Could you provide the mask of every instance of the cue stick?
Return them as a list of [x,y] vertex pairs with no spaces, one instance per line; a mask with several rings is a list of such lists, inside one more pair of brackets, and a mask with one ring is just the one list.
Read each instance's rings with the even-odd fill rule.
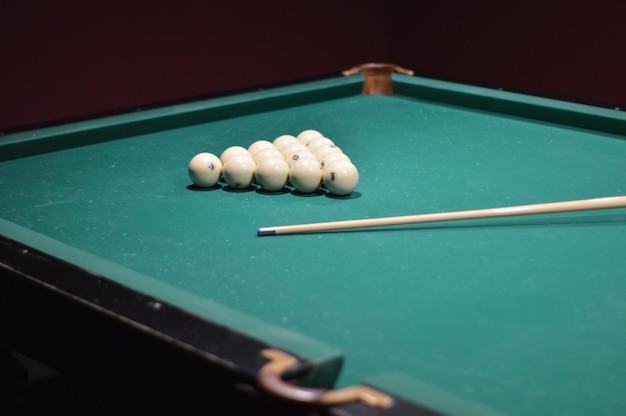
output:
[[540,204],[473,210],[437,213],[364,219],[338,221],[291,225],[257,228],[257,236],[268,236],[289,234],[310,233],[350,229],[411,224],[485,218],[516,216],[605,209],[620,208],[626,207],[626,196],[611,197]]

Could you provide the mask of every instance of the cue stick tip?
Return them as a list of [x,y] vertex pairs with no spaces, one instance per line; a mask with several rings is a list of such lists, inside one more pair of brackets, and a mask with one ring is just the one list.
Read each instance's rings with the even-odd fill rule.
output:
[[271,236],[276,235],[276,227],[264,227],[262,228],[258,228],[257,231],[257,236]]

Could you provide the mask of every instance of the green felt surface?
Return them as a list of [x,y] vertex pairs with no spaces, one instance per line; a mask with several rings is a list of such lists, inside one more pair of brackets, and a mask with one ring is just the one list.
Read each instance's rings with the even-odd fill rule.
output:
[[[206,300],[343,350],[346,360],[338,385],[352,384],[386,372],[400,373],[461,399],[511,414],[613,414],[626,411],[626,209],[459,222],[307,235],[257,238],[257,227],[310,222],[449,211],[601,197],[626,194],[626,140],[620,136],[399,95],[379,96],[346,95],[328,100],[211,121],[5,161],[0,164],[0,216],[8,221],[148,277],[140,286],[168,285],[196,300]],[[219,154],[224,148],[310,129],[320,130],[342,148],[360,169],[360,184],[350,197],[233,191],[223,187],[202,191],[191,189],[186,167],[191,156],[204,150]],[[213,320],[221,319],[163,290],[158,295]],[[110,277],[132,287],[137,283],[121,274]]]

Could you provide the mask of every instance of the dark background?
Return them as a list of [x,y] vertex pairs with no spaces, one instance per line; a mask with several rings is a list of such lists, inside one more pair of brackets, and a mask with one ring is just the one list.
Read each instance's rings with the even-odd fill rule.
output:
[[154,105],[331,76],[357,64],[372,61],[392,62],[413,70],[418,75],[611,107],[626,108],[626,1],[563,1],[527,0],[523,2],[487,1],[322,0],[301,2],[280,0],[264,2],[232,1],[110,0],[105,2],[24,0],[4,0],[0,6],[0,131],[10,132],[22,127],[149,107]]

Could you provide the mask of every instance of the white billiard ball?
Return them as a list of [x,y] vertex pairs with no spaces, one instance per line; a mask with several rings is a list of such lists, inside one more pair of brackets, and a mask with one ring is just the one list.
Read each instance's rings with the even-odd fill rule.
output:
[[290,154],[285,158],[290,168],[292,167],[295,162],[301,159],[312,159],[318,162],[318,160],[313,153],[311,153],[308,149],[304,150],[299,149]]
[[243,189],[247,188],[251,185],[254,178],[254,173],[257,166],[251,157],[243,155],[237,155],[228,159],[223,166],[222,173],[224,181],[231,187],[237,189]]
[[291,143],[298,142],[297,138],[295,136],[291,135],[281,135],[273,140],[273,144],[279,151],[287,145]]
[[216,155],[206,152],[195,155],[190,161],[188,167],[188,173],[190,178],[195,185],[206,188],[216,185],[219,180],[222,170],[222,164],[220,160]]
[[262,159],[269,157],[275,157],[284,158],[283,154],[274,147],[270,148],[262,149],[253,155],[253,159],[257,164],[258,165]]
[[320,165],[323,171],[326,166],[327,166],[331,164],[335,161],[342,160],[346,161],[351,162],[350,158],[346,155],[344,153],[338,152],[334,152],[336,153],[330,153],[325,155],[320,161]]
[[318,160],[311,158],[304,158],[297,161],[292,165],[289,174],[289,179],[292,186],[301,193],[311,193],[318,189],[321,183],[322,177],[322,172]]
[[270,148],[270,149],[274,148],[274,145],[270,142],[266,140],[260,140],[253,142],[247,149],[250,154],[253,158],[256,153],[261,150]]
[[286,161],[281,157],[267,157],[258,163],[255,173],[255,180],[264,190],[273,192],[282,189],[286,184],[289,172],[289,167]]
[[325,145],[333,145],[334,143],[333,141],[328,138],[324,137],[318,137],[310,141],[307,145],[307,146],[313,153],[318,148]]
[[245,148],[241,146],[230,146],[221,153],[220,160],[224,166],[228,160],[233,157],[238,156],[245,156],[249,158],[252,158],[249,151]]
[[306,146],[299,142],[294,142],[284,146],[281,150],[281,152],[285,158],[290,157],[288,156],[297,151],[308,151],[310,150]]
[[298,141],[306,145],[311,141],[316,138],[319,137],[323,137],[322,133],[316,130],[308,129],[310,130],[305,130],[298,134],[297,137]]
[[323,182],[328,191],[332,194],[341,196],[350,194],[356,187],[359,180],[359,176],[357,168],[350,162],[339,160],[327,166],[323,171]]
[[341,149],[335,145],[334,144],[332,145],[324,145],[317,148],[313,153],[317,159],[321,161],[326,156],[332,153],[343,153]]

